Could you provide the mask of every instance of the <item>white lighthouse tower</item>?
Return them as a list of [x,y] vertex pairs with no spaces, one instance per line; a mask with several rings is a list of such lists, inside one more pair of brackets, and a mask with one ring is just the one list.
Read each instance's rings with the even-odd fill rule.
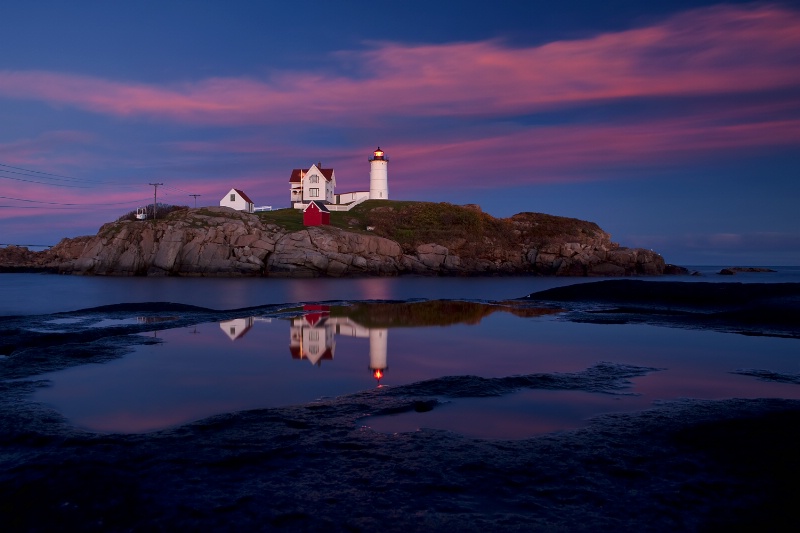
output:
[[387,170],[388,164],[388,159],[382,150],[378,147],[369,159],[370,163],[370,184],[369,199],[388,199],[388,174]]

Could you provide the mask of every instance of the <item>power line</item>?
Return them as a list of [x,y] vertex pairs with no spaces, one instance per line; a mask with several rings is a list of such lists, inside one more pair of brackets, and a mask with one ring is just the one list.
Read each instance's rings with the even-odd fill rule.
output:
[[77,178],[56,174],[39,171],[32,170],[0,163],[0,167],[12,168],[13,169],[46,176],[52,176],[58,178],[62,178],[68,180],[83,182],[92,183],[97,183],[92,180]]
[[[0,165],[0,179],[5,179],[48,186],[87,189],[101,187],[112,187],[116,189],[123,189],[134,190],[141,186],[120,184],[107,181],[103,181],[84,179],[29,169],[1,163]],[[47,202],[28,199],[0,196],[0,198],[22,202],[37,203],[55,206],[81,206],[92,207],[110,205],[128,205],[145,201],[147,199],[137,199],[124,202],[95,204],[86,204],[55,202]],[[149,183],[155,187],[154,194],[154,210],[157,203],[157,190],[159,186],[185,194],[192,195],[187,191],[174,186],[161,183]],[[87,184],[85,185],[60,183],[53,183],[53,181],[63,181]],[[0,206],[1,207],[22,207],[31,208],[26,206]],[[163,192],[163,196],[170,197],[169,193]],[[10,176],[4,174],[14,174],[21,177]],[[37,180],[51,180],[46,182]]]
[[164,185],[165,188],[173,190],[190,195],[190,193],[189,192],[174,186],[168,185]]
[[10,200],[49,205],[94,207],[99,206],[127,205],[144,201],[148,199],[136,199],[123,202],[111,203],[106,202],[98,204],[63,203],[61,202],[51,202],[27,199],[17,198],[4,196],[0,196],[0,198]]
[[[30,179],[26,179],[0,174],[0,178],[23,182],[38,184],[49,186],[73,188],[79,188],[88,189],[102,187],[112,187],[124,189],[132,189],[135,187],[131,185],[116,184],[111,182],[103,183],[99,183],[91,185],[77,185],[61,183],[56,183],[44,182]],[[0,169],[0,173],[11,173],[27,177],[38,177],[23,173]]]
[[51,183],[47,183],[31,180],[0,175],[0,178],[13,180],[23,182],[29,183],[40,184],[50,186],[54,186],[74,188],[80,188],[87,189],[94,188],[93,186],[83,185],[72,185]]
[[82,188],[101,187],[112,187],[122,189],[134,189],[140,186],[126,184],[121,184],[106,180],[94,180],[78,178],[28,169],[0,163],[0,169],[0,173],[14,174],[29,178],[36,178],[57,181],[70,181],[85,184],[87,185],[70,185],[39,181],[25,180],[0,174],[0,178],[10,179],[51,186]]
[[[48,206],[38,206],[16,205],[0,205],[0,208],[23,209],[35,209],[58,210],[85,210],[84,207],[86,206],[79,205],[70,207]],[[99,209],[110,204],[97,204],[96,207]]]

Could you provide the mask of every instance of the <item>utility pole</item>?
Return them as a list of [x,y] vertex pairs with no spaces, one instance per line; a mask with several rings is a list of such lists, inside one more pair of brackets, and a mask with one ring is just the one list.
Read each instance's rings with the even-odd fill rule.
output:
[[156,220],[157,212],[157,187],[163,185],[163,183],[149,183],[149,185],[154,186],[154,207],[153,218],[154,222]]
[[196,202],[198,201],[196,200],[198,196],[202,196],[199,194],[190,194],[188,195],[194,197],[195,205],[194,207],[196,208],[197,206]]

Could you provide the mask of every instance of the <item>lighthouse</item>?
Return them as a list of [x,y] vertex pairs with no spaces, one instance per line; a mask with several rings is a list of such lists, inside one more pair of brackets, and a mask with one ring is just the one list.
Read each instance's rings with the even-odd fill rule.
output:
[[388,199],[388,175],[387,171],[388,163],[388,158],[379,146],[369,159],[370,163],[370,184],[369,199]]

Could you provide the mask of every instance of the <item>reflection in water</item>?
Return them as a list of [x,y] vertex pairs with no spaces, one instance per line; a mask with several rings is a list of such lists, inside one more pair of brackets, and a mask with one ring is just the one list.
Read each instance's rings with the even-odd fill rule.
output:
[[379,383],[387,368],[387,354],[388,332],[386,328],[368,328],[346,316],[331,316],[331,307],[322,305],[306,305],[302,307],[306,313],[302,316],[292,320],[290,335],[290,351],[293,359],[306,359],[315,365],[320,365],[323,360],[333,360],[336,346],[335,336],[339,335],[355,338],[369,339],[369,369],[373,372],[373,376]]
[[[357,393],[378,383],[395,387],[424,382],[446,392],[454,377],[474,376],[474,399],[453,397],[432,411],[366,420],[372,428],[388,432],[424,427],[437,427],[484,437],[516,438],[578,426],[584,418],[602,412],[646,409],[653,401],[677,398],[800,397],[800,390],[793,384],[763,382],[731,372],[743,368],[763,368],[778,372],[797,373],[796,340],[753,337],[651,326],[582,324],[537,317],[557,311],[456,301],[401,303],[362,303],[349,306],[308,306],[280,312],[283,318],[255,316],[156,331],[161,343],[140,345],[123,357],[103,364],[81,365],[39,376],[52,385],[36,389],[33,400],[53,406],[74,424],[94,431],[145,432],[232,411],[306,404],[322,398]],[[602,395],[589,391],[536,390],[491,398],[483,379],[582,372],[601,361],[665,369],[631,379],[630,395]],[[393,351],[390,370],[387,351]],[[94,317],[84,326],[91,329]]]
[[272,318],[252,316],[251,317],[241,318],[219,322],[220,329],[228,336],[230,340],[234,341],[244,336],[253,326],[257,322],[263,322],[267,323],[272,322]]
[[253,325],[256,317],[248,317],[246,318],[241,318],[220,322],[220,329],[233,341],[243,337],[250,329]]
[[[401,327],[446,326],[461,323],[476,325],[485,317],[497,311],[506,311],[518,316],[531,317],[555,313],[559,310],[508,307],[481,303],[457,301],[429,301],[408,303],[364,303],[347,306],[333,306],[314,304],[307,304],[302,307],[303,314],[291,320],[290,335],[290,353],[293,359],[308,360],[312,365],[319,366],[325,361],[333,361],[336,349],[336,336],[342,336],[369,340],[369,369],[379,385],[388,368],[388,327]],[[220,322],[220,327],[232,341],[243,337],[253,326],[256,321],[271,321],[271,319],[253,316]]]

